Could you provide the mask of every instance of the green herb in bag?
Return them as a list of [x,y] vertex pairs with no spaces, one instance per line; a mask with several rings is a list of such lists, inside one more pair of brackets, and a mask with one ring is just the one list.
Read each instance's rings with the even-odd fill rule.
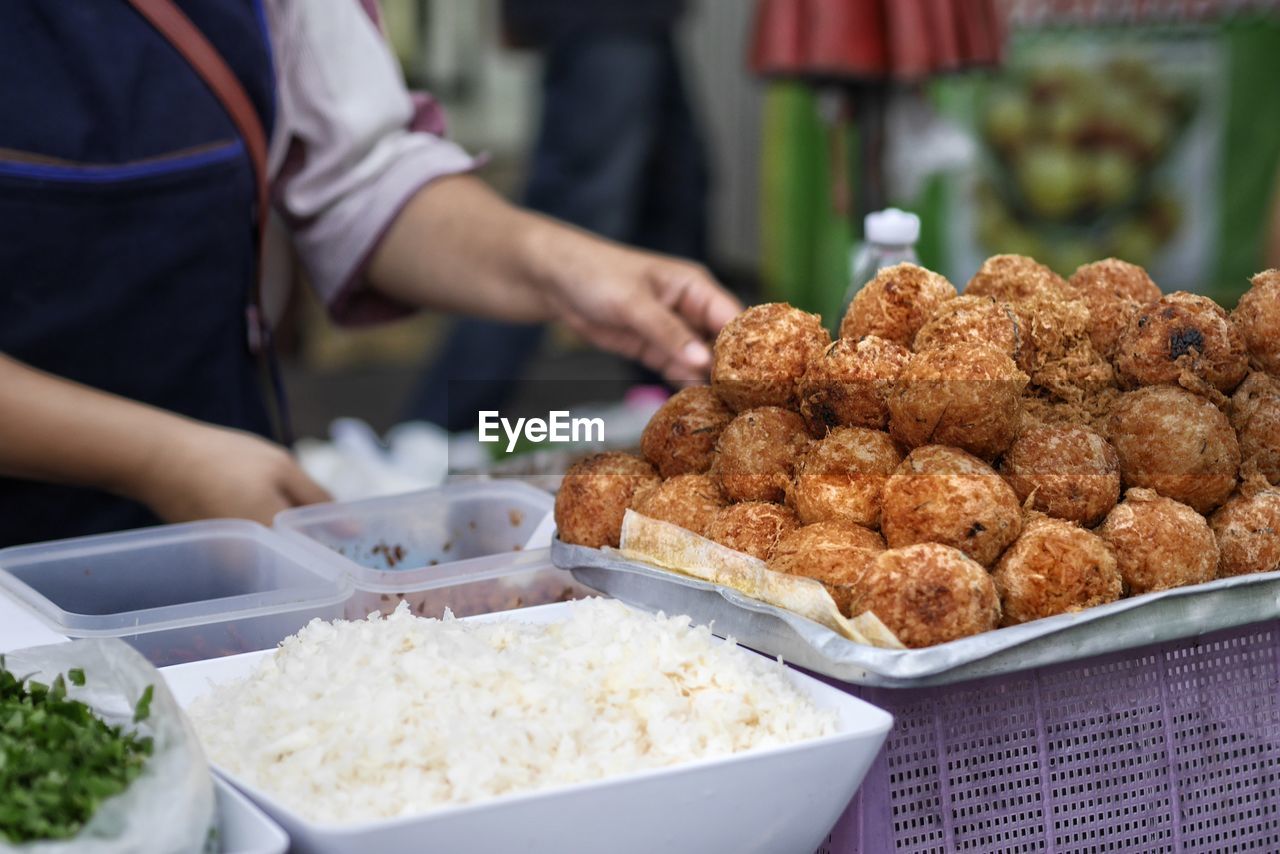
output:
[[[9,671],[0,655],[0,837],[12,842],[63,839],[77,834],[103,800],[123,792],[140,773],[153,748],[152,740],[104,723],[85,703],[66,698],[67,680],[78,687],[84,685],[86,677],[82,669],[71,669],[65,679],[61,674],[49,685],[24,679]],[[149,686],[136,705],[134,722],[147,718],[153,687]]]

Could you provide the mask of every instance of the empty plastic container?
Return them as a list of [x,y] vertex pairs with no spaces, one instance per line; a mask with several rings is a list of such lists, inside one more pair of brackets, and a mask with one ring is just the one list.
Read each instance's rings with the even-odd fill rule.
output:
[[316,617],[326,619],[340,617],[352,586],[338,562],[303,548],[260,525],[240,520],[214,520],[0,549],[0,588],[34,612],[51,630],[68,637],[119,637],[134,646],[158,667],[272,647]]
[[275,526],[284,536],[313,545],[318,544],[344,558],[356,590],[346,609],[348,618],[361,618],[374,611],[390,613],[403,599],[417,616],[440,617],[447,607],[459,617],[538,605],[596,594],[575,582],[570,574],[551,565],[547,548],[529,548],[549,541],[548,521],[555,502],[550,494],[522,483],[505,481],[463,481],[424,491],[352,502],[315,505],[283,512],[276,517]]

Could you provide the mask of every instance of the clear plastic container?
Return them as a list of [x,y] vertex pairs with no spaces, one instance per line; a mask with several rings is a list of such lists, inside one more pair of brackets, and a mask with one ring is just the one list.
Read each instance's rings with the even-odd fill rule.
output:
[[314,618],[339,618],[353,586],[338,562],[301,547],[258,524],[239,520],[214,520],[0,549],[0,588],[36,614],[51,630],[68,637],[119,637],[138,649],[155,665],[161,666],[270,648]]
[[284,511],[275,518],[275,528],[285,536],[313,545],[320,544],[345,559],[356,590],[347,606],[347,618],[361,618],[374,611],[390,613],[403,599],[417,616],[440,617],[448,607],[458,617],[508,610],[596,595],[550,563],[548,548],[526,548],[547,536],[554,502],[550,494],[514,480],[458,482],[419,492],[346,503],[324,504]]

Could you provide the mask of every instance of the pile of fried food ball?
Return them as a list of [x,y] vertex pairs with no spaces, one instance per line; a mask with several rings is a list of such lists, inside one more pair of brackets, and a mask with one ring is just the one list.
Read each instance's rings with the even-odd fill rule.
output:
[[921,647],[1167,588],[1280,567],[1280,270],[1261,272],[1233,312],[1190,292],[1163,294],[1142,268],[1113,258],[1084,265],[1066,280],[1029,257],[1006,255],[989,258],[960,295],[944,276],[904,263],[882,270],[853,300],[833,343],[820,318],[784,304],[756,305],[725,326],[715,343],[711,386],[683,388],[663,405],[644,430],[640,456],[605,452],[571,468],[555,502],[561,540],[592,547],[617,546],[624,510],[629,507],[767,561],[772,570],[818,579],[848,617],[871,610],[909,647]]

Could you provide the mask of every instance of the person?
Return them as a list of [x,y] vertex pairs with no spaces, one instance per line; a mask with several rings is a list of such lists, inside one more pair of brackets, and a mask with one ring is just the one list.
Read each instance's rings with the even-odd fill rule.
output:
[[[514,46],[539,48],[544,55],[541,117],[523,201],[526,206],[613,240],[705,263],[709,169],[675,44],[676,30],[685,8],[684,0],[593,0],[502,0],[504,32]],[[477,319],[459,319],[422,377],[406,408],[407,417],[432,421],[452,431],[472,429],[478,411],[499,409],[513,396],[523,371],[543,339],[541,325],[512,325]],[[647,382],[661,381],[642,374]]]
[[[636,359],[674,380],[700,378],[711,361],[707,341],[740,307],[696,264],[621,246],[504,202],[470,173],[476,162],[445,138],[431,103],[411,98],[373,17],[354,0],[181,0],[133,0],[63,3],[19,0],[0,15],[0,266],[0,546],[213,516],[270,520],[278,510],[327,498],[281,446],[270,441],[272,413],[261,380],[263,317],[281,302],[284,234],[337,323],[370,323],[421,307],[528,324],[560,319],[596,346]],[[255,146],[255,121],[270,143]]]

